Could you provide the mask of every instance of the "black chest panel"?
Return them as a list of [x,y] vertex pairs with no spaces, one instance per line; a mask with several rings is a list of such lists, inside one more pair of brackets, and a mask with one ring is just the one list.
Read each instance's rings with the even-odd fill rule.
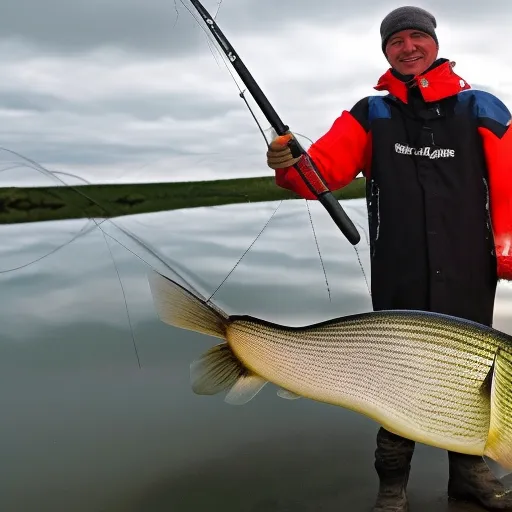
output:
[[422,101],[418,91],[413,91],[407,106],[391,97],[371,97],[368,106],[368,127],[372,136],[371,176],[367,184],[367,198],[371,244],[372,294],[375,309],[392,309],[401,308],[429,310],[460,316],[487,324],[491,324],[496,284],[496,264],[488,204],[487,170],[477,120],[464,109],[458,108],[456,96],[429,105]]

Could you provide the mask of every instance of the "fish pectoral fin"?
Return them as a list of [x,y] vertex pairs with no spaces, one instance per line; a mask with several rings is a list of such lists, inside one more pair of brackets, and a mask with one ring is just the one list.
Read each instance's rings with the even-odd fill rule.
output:
[[512,353],[498,348],[495,358],[491,385],[490,402],[490,424],[487,441],[484,451],[484,455],[490,457],[507,470],[512,470]]
[[279,388],[277,392],[277,395],[281,398],[289,400],[293,400],[297,399],[302,398],[301,396],[297,394],[283,388]]
[[268,381],[251,372],[238,360],[227,343],[223,342],[211,348],[190,365],[190,373],[192,389],[198,395],[213,395],[223,391],[230,390],[225,398],[226,402],[232,405],[242,405],[250,401],[263,387]]
[[234,405],[244,405],[257,395],[268,381],[257,375],[246,370],[246,374],[240,377],[225,397],[225,402]]
[[226,341],[213,347],[206,352],[197,360],[190,365],[190,376],[192,389],[196,394],[203,395],[213,395],[231,388],[247,371],[235,356]]

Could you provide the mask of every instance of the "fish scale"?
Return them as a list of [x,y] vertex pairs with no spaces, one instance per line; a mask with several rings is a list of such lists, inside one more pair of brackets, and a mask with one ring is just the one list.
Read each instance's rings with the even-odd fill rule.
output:
[[[364,321],[357,325],[352,322],[342,322],[310,329],[279,330],[272,326],[245,320],[235,320],[227,329],[226,337],[236,356],[248,367],[264,378],[300,395],[306,396],[359,411],[372,409],[374,418],[382,421],[384,417],[394,417],[396,422],[391,427],[394,431],[409,434],[422,428],[426,442],[435,443],[438,437],[446,435],[447,431],[475,445],[479,451],[485,443],[489,426],[489,401],[480,391],[481,384],[488,372],[493,359],[492,347],[473,333],[464,335],[462,339],[445,326],[434,328],[419,316],[402,323],[396,315],[396,326],[387,318],[375,318],[372,322]],[[436,418],[431,415],[432,408],[443,408],[444,414]],[[384,326],[393,328],[393,336],[383,335]],[[466,352],[469,359],[460,359]],[[370,366],[373,373],[367,373]]]

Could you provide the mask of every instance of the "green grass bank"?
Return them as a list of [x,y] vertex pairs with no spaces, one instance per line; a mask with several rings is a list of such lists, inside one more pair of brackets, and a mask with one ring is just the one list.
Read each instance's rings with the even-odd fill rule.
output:
[[[273,177],[257,177],[226,180],[174,183],[166,183],[89,185],[70,187],[40,187],[28,188],[20,187],[0,188],[0,224],[5,224],[94,217],[111,217],[188,208],[211,206],[239,203],[294,199],[298,196],[277,186]],[[342,190],[333,192],[338,199],[349,199],[365,197],[365,178],[358,178]]]

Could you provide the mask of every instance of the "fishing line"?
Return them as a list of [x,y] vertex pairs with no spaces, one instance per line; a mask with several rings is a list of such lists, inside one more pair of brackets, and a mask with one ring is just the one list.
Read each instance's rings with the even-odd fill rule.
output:
[[[97,206],[101,209],[108,215],[107,210],[101,204],[89,197],[73,186],[69,185],[55,174],[60,174],[69,175],[71,174],[57,171],[53,172],[48,170],[33,160],[7,148],[0,147],[0,149],[16,156],[30,163],[30,167],[35,170],[50,178],[58,181],[65,186],[69,188]],[[123,284],[113,255],[109,245],[105,239],[114,266],[116,271],[121,288],[125,304],[130,331],[139,368],[141,368],[140,360],[136,344],[128,306]],[[42,260],[43,258],[47,257],[73,242],[75,240],[87,233],[83,227],[71,240],[42,257],[35,260],[16,269],[10,269],[9,271],[17,270],[28,266]],[[94,218],[88,218],[93,221],[103,234],[106,235],[100,225],[108,219],[104,219],[100,224]],[[6,273],[3,270],[1,273]]]
[[[180,279],[199,297],[203,297],[203,294],[182,274],[176,269],[179,265],[173,261],[174,268],[169,265],[157,252],[128,230],[118,225],[111,219],[103,219],[99,222],[94,218],[89,218],[89,223],[92,221],[102,234],[114,266],[120,285],[125,305],[128,322],[133,345],[139,369],[141,369],[141,363],[128,306],[126,294],[117,264],[109,243],[106,237],[110,238],[154,271],[158,272],[158,270],[146,260],[116,238],[103,229],[102,224],[107,222],[111,224],[128,237],[133,240],[147,251],[161,263],[172,273]],[[26,267],[37,262],[61,249],[80,237],[85,235],[93,229],[86,230],[84,227],[69,241],[42,257],[15,269],[11,269],[0,272],[3,273]],[[35,170],[51,176],[61,182],[63,181],[53,176],[53,172],[46,169],[35,162]],[[74,186],[65,184],[64,185],[79,193]],[[210,304],[213,308],[218,309],[215,304]],[[94,202],[90,197],[88,199]]]
[[[4,151],[13,154],[29,163],[29,167],[38,172],[40,172],[51,179],[54,179],[58,181],[66,187],[70,188],[84,197],[89,201],[94,203],[102,209],[105,210],[102,206],[91,198],[77,190],[73,185],[69,185],[54,175],[58,174],[70,176],[89,184],[89,182],[83,178],[73,174],[61,171],[50,171],[34,161],[12,150],[6,148],[0,147],[0,151]],[[8,269],[4,269],[0,270],[0,274],[3,274],[22,269],[40,261],[62,249],[77,239],[81,236],[85,235],[93,229],[88,230],[87,227],[91,222],[91,218],[88,217],[89,222],[84,225],[69,241],[58,247],[46,254],[26,264]],[[10,167],[5,168],[0,171],[1,172],[27,166],[20,164],[14,164]]]
[[244,252],[232,269],[230,271],[207,300],[210,301],[213,297],[219,290],[238,266],[241,262],[244,257],[254,245],[277,212],[283,201],[281,200],[276,208],[259,233],[250,245]]
[[[178,263],[169,258],[166,259],[172,262],[173,267],[171,267],[159,253],[157,249],[149,247],[143,240],[126,228],[120,226],[110,219],[109,222],[129,238],[148,252],[171,272],[185,283],[196,295],[200,296],[202,300],[207,300],[204,293],[200,291],[185,277],[183,273],[178,272],[177,268],[182,266]],[[158,270],[140,256],[123,244],[117,239],[108,233],[104,233],[118,243],[152,269],[158,272]]]
[[[162,264],[167,270],[174,274],[174,276],[183,281],[190,290],[203,300],[206,300],[205,294],[198,290],[185,275],[177,270],[179,263],[167,258],[173,266],[166,262],[163,256],[159,255],[157,250],[150,247],[142,240],[126,228],[120,226],[110,218],[104,218],[99,222],[93,217],[87,217],[89,222],[93,222],[98,229],[106,236],[110,238],[154,271],[158,272],[158,270],[146,260],[116,238],[104,230],[102,226],[105,222],[111,224],[118,230],[136,243]],[[61,183],[66,187],[81,195],[104,210],[107,211],[101,204],[81,192],[74,185],[69,185],[54,174],[60,174],[72,176],[88,184],[90,184],[87,180],[73,174],[60,171],[50,171],[40,164],[14,151],[5,149],[0,147],[3,150],[15,155],[31,164],[30,167],[36,171],[41,173],[50,178],[56,180]],[[88,230],[83,229],[69,241],[56,249],[61,249],[76,239],[91,232],[94,228]],[[39,259],[22,266],[25,267],[40,260]],[[213,307],[216,308],[215,304],[209,304]],[[11,269],[10,271],[17,269]]]
[[[155,267],[115,237],[105,231],[102,225],[107,222],[111,224],[121,232],[133,240],[147,251],[170,271],[177,276],[198,296],[204,295],[195,288],[192,283],[176,270],[176,266],[172,267],[158,254],[156,250],[151,248],[135,235],[117,224],[111,219],[108,211],[103,205],[74,186],[66,183],[56,175],[71,176],[87,184],[91,184],[86,180],[73,174],[60,171],[50,171],[30,158],[21,155],[15,151],[0,146],[1,150],[16,156],[28,162],[33,169],[71,189],[76,193],[105,212],[105,218],[98,222],[95,217],[88,217],[101,232],[106,244],[119,281],[125,304],[128,322],[138,365],[141,369],[140,359],[136,343],[124,286],[111,248],[106,237],[110,238],[153,270],[158,271]],[[213,293],[205,301],[215,308],[217,307],[211,301],[214,296],[260,237],[277,212],[283,201],[281,201],[262,229],[232,269]],[[232,79],[235,83],[243,100],[256,123],[268,147],[268,142],[264,132],[245,96],[245,92],[241,88],[227,63],[223,54],[218,51],[213,41],[214,47],[220,55]],[[95,228],[87,229],[87,224],[66,243],[40,258],[19,267],[2,271],[0,273],[5,273],[20,269],[42,260],[90,232]],[[315,231],[308,205],[307,205],[314,237],[326,281],[328,293],[330,298],[330,291],[324,264],[321,256]],[[212,41],[210,35],[203,27],[192,11],[180,0],[182,4],[189,12],[207,36],[207,42]],[[223,0],[219,0],[216,17],[220,9]],[[177,15],[176,23],[180,14],[175,1]],[[19,167],[19,165],[14,165],[7,170]],[[209,44],[212,54],[215,59],[215,54]]]
[[[0,275],[14,271],[20,270],[40,261],[64,248],[82,236],[86,235],[94,229],[94,227],[88,228],[88,226],[94,221],[88,217],[88,222],[68,241],[62,245],[54,249],[48,253],[32,261],[20,266],[7,269],[0,270]],[[81,177],[71,173],[62,171],[49,171],[39,164],[18,153],[1,147],[0,150],[8,151],[17,155],[19,158],[27,160],[32,165],[28,166],[39,172],[46,171],[42,174],[51,175],[52,180],[58,174],[72,177],[85,183],[90,184],[88,181]],[[14,164],[10,167],[7,167],[0,170],[2,172],[26,166],[21,164]],[[77,190],[72,186],[67,184],[62,180],[57,180],[61,183],[75,191]],[[90,201],[93,201],[88,196],[84,196]],[[105,222],[105,219],[101,221],[101,223]],[[93,223],[98,227],[99,227],[97,223]]]
[[317,250],[324,275],[329,298],[330,303],[331,301],[331,294],[329,284],[327,278],[326,272],[318,242],[318,241],[314,227],[314,226],[308,201],[306,201],[307,208],[313,233],[314,239],[316,244]]
[[359,253],[355,247],[354,245],[354,247],[359,264],[368,290],[370,297],[372,296],[371,291],[366,275]]
[[364,233],[365,237],[366,243],[369,247],[369,243],[370,244],[368,235],[364,227],[359,222],[355,221],[354,222],[361,230]]
[[108,212],[102,205],[73,186],[68,184],[64,181],[56,176],[53,172],[48,170],[41,165],[35,161],[16,152],[16,151],[5,148],[0,145],[0,150],[1,150],[14,155],[30,163],[32,168],[39,171],[43,174],[51,179],[55,179],[65,186],[71,188],[78,194],[94,204],[103,210],[108,216]]
[[221,66],[216,55],[215,54],[214,49],[212,46],[211,42],[206,35],[205,33],[204,35],[209,48],[210,52],[214,58],[219,69],[221,69]]
[[56,248],[42,256],[34,260],[20,266],[7,269],[0,270],[0,274],[4,274],[15,271],[20,270],[38,262],[39,262],[57,252],[73,242],[82,236],[86,234],[94,229],[94,226],[87,230],[87,226],[91,224],[91,218],[82,228],[81,228],[79,232],[74,235],[71,239],[62,245]]
[[138,364],[139,369],[141,369],[141,365],[138,351],[136,343],[128,305],[126,295],[118,267],[117,267],[114,256],[107,238],[104,232],[100,229],[111,257],[115,270],[117,274],[121,289],[125,305],[126,313],[130,330],[132,340],[134,349]]
[[246,90],[240,92],[239,96],[242,98],[258,127],[260,132],[262,135],[268,147],[268,142],[264,132],[262,128],[248,102],[245,96],[245,94]]
[[[360,256],[359,251],[358,251],[356,246],[353,246],[354,250],[355,250],[362,273],[370,296],[371,297],[372,295],[369,283]],[[357,225],[364,234],[367,246],[371,245],[370,244],[368,235],[365,229],[359,222],[355,221],[354,220],[354,224]]]
[[[211,39],[210,33],[202,26],[200,21],[197,16],[184,2],[184,0],[179,0],[180,2],[185,8],[193,18],[201,29],[205,33],[208,40],[212,42],[214,48],[218,51],[216,45],[215,41]],[[226,61],[226,57],[220,52],[218,52],[224,64],[230,75],[237,87],[240,93],[242,93],[242,90],[233,73],[229,67]]]
[[[261,126],[253,110],[249,104],[245,96],[246,91],[241,88],[235,76],[231,70],[227,62],[226,57],[223,53],[218,51],[216,44],[211,35],[201,24],[199,19],[189,7],[185,5],[184,0],[180,0],[180,2],[187,10],[205,34],[209,49],[217,63],[219,65],[218,61],[213,50],[216,50],[232,79],[239,91],[239,95],[245,103],[250,113],[258,127],[261,134],[268,148],[269,143]],[[222,1],[222,0],[218,3],[217,11],[214,17],[214,20],[218,14]]]
[[[139,245],[162,264],[166,269],[185,284],[188,289],[220,314],[224,314],[219,307],[208,299],[206,294],[201,291],[188,280],[182,270],[181,274],[177,269],[182,265],[168,257],[167,260],[172,263],[172,267],[167,263],[163,257],[159,255],[157,250],[148,246],[144,241],[131,232],[127,228],[123,228],[110,219],[108,221],[120,231]],[[154,271],[160,273],[158,269],[112,235],[104,231],[100,228],[103,233],[129,252]]]
[[[215,40],[213,39],[211,35],[202,25],[199,18],[196,15],[184,2],[184,0],[180,0],[180,2],[190,14],[206,35],[207,40],[210,41],[219,54],[232,79],[239,91],[239,95],[246,105],[258,128],[268,149],[269,143],[260,122],[258,120],[245,95],[246,91],[241,88],[227,62],[227,57],[222,53],[218,51]],[[320,252],[316,234],[311,215],[309,215],[313,235],[319,255],[321,266],[323,271],[329,297],[329,301],[331,301],[331,294],[325,267]],[[221,283],[216,291],[223,285],[262,233],[262,230],[253,242],[245,252],[235,266]],[[214,18],[215,19],[218,13],[223,0],[220,0]],[[265,229],[268,224],[276,212],[274,212],[263,229]],[[212,47],[208,44],[208,45],[213,55]],[[308,138],[311,143],[312,141]],[[309,213],[309,205],[308,208]]]
[[[140,360],[136,344],[125,291],[120,273],[109,243],[105,237],[109,237],[142,261],[148,266],[154,269],[152,265],[102,228],[101,224],[108,221],[122,232],[136,241],[170,270],[179,276],[189,287],[194,288],[190,282],[173,269],[149,247],[110,219],[103,219],[100,223],[94,218],[89,218],[101,232],[104,238],[119,281],[125,304],[128,322],[139,368],[141,367]],[[48,170],[30,158],[24,157],[15,151],[0,147],[4,151],[17,156],[29,163],[32,168],[46,176],[57,181],[63,185],[70,188],[75,192],[100,208],[104,212],[106,217],[110,216],[106,208],[98,202],[73,186],[66,183],[55,174],[59,174],[77,177],[68,173]],[[240,86],[222,54],[217,50],[221,57],[227,70],[238,88],[240,95],[254,119],[267,145],[267,140],[261,126],[249,104]],[[44,256],[22,266],[4,271],[8,272],[21,269],[38,262],[60,250],[88,232],[86,225],[70,240],[61,246],[51,251]],[[207,301],[208,303],[237,267],[247,253],[254,245],[270,222],[281,205],[282,200],[261,231],[229,273]],[[213,50],[215,46],[206,30],[201,25],[190,9],[180,0],[182,4],[189,12],[205,33],[210,50],[218,65],[218,61]],[[219,12],[223,0],[219,0],[215,17]],[[180,13],[175,2],[177,16],[175,22],[176,26]],[[213,48],[209,43],[213,43]],[[90,184],[84,179],[85,183]],[[196,289],[195,293],[199,295]]]
[[176,18],[174,24],[173,29],[175,28],[178,21],[179,17],[180,14],[175,0],[174,3],[175,8],[176,12]]
[[213,18],[215,21],[216,19],[218,14],[223,0],[219,0],[218,3],[216,12]]
[[[163,256],[159,255],[157,250],[148,246],[145,242],[127,229],[120,226],[110,218],[103,218],[99,223],[94,217],[87,217],[102,233],[110,238],[154,271],[158,271],[155,267],[116,238],[102,229],[102,224],[109,223],[145,250],[156,259],[169,271],[184,282],[190,289],[194,293],[206,301],[205,294],[197,289],[185,275],[176,269],[180,266],[178,262],[173,261],[169,258],[173,266],[166,262]],[[88,184],[91,184],[85,179],[72,174],[59,171],[50,171],[40,164],[12,150],[0,147],[0,149],[15,155],[31,164],[30,167],[36,171],[41,173],[51,179],[55,180],[79,194],[106,212],[108,217],[108,212],[102,205],[92,198],[83,193],[74,186],[68,184],[54,174],[62,174],[72,176]],[[56,249],[60,249],[64,247],[81,236],[83,236],[92,230],[86,231],[83,227],[81,232],[76,235],[69,241]],[[24,267],[41,260],[39,259],[24,265]],[[215,304],[209,304],[215,308]],[[11,268],[9,271],[16,270]]]

